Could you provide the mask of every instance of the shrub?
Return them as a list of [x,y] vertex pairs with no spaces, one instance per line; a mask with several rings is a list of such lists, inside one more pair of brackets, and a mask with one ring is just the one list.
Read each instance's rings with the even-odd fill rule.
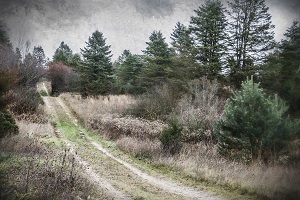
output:
[[161,120],[165,120],[169,117],[168,116],[176,106],[176,99],[174,96],[174,90],[173,90],[166,84],[162,85],[153,87],[155,88],[150,89],[143,95],[138,98],[137,102],[135,107],[129,109],[124,113],[138,117],[153,120],[159,119]]
[[169,153],[172,155],[179,153],[182,147],[182,128],[175,119],[171,119],[169,123],[169,127],[163,130],[160,140],[163,146],[163,150],[167,153]]
[[49,74],[48,74],[51,81],[52,93],[52,94],[57,95],[63,92],[66,92],[75,91],[79,88],[77,88],[78,84],[78,74],[75,72],[69,67],[60,62],[56,63],[51,63],[49,66]]
[[224,114],[224,119],[219,121],[217,126],[219,131],[219,141],[218,145],[219,153],[233,159],[250,161],[261,158],[267,161],[273,156],[277,157],[288,145],[292,138],[292,134],[296,131],[299,126],[299,123],[294,122],[288,117],[284,116],[284,115],[288,108],[283,101],[276,97],[274,98],[269,98],[263,91],[258,84],[254,83],[252,78],[242,83],[242,90],[234,94],[226,104]]
[[183,130],[184,140],[187,142],[198,142],[203,140],[208,141],[216,141],[216,135],[213,130],[213,127],[216,121],[220,120],[222,116],[224,104],[225,101],[217,95],[219,87],[217,81],[211,81],[204,77],[203,78],[194,80],[189,82],[189,88],[188,93],[183,96],[179,101],[176,108],[175,113],[179,123],[183,126]]
[[6,135],[13,134],[17,134],[18,132],[18,127],[15,122],[15,121],[11,115],[11,114],[5,111],[0,111],[0,138],[2,138],[6,136]]
[[19,115],[24,113],[29,114],[33,114],[38,112],[38,108],[40,104],[43,104],[43,102],[41,97],[35,88],[29,88],[19,87],[19,88],[15,90],[14,97],[14,103],[10,106],[10,110],[15,114]]
[[8,95],[8,93],[15,85],[18,79],[16,70],[12,68],[8,68],[4,67],[2,68],[0,68],[0,109],[4,109],[11,99],[10,95]]

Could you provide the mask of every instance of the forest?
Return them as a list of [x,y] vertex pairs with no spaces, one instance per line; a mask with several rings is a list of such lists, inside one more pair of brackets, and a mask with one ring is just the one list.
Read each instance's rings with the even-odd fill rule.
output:
[[[72,49],[63,41],[58,41],[58,46],[51,59],[47,59],[42,46],[34,46],[33,51],[22,52],[11,44],[4,22],[0,26],[0,138],[12,137],[19,133],[18,121],[25,120],[35,123],[48,123],[41,108],[44,96],[62,97],[81,120],[85,128],[100,132],[105,130],[107,138],[116,142],[118,147],[123,151],[153,162],[160,162],[157,154],[167,157],[175,157],[181,155],[189,146],[194,148],[200,143],[204,149],[211,149],[217,157],[230,165],[234,163],[245,167],[256,166],[289,168],[295,174],[300,165],[300,22],[295,20],[285,32],[284,37],[279,43],[274,40],[274,26],[264,0],[249,1],[243,0],[231,0],[228,4],[228,8],[218,0],[207,0],[191,13],[189,24],[176,23],[171,34],[171,44],[166,43],[166,39],[160,30],[154,30],[145,42],[147,46],[140,54],[133,54],[127,49],[113,62],[111,48],[101,30],[95,30],[86,41],[86,45],[80,49],[80,53],[73,53]],[[134,99],[132,104],[117,115],[84,114],[84,110],[78,110],[78,105],[90,99],[101,102],[106,98],[110,100],[122,96]],[[136,151],[127,143],[146,144],[151,140],[154,146]],[[293,199],[293,195],[299,197],[300,191],[286,187],[282,190],[288,193],[286,199]],[[49,82],[50,94],[44,90],[38,91],[36,85],[43,81]],[[254,187],[256,193],[275,199],[277,188],[266,194]],[[156,133],[147,135],[153,128],[147,126],[153,122],[158,123],[157,127],[162,128]],[[223,181],[204,176],[211,182]],[[134,128],[143,126],[143,131],[135,132]],[[203,156],[203,149],[192,149]],[[293,179],[289,184],[300,183]],[[135,119],[139,120],[140,125],[135,125]],[[131,139],[128,135],[135,135]],[[93,109],[87,110],[93,113]]]

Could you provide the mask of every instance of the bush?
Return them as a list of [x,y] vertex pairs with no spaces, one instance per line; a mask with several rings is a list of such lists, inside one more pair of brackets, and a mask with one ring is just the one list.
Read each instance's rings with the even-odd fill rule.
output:
[[10,110],[15,114],[19,115],[24,113],[29,114],[33,114],[38,112],[38,108],[40,104],[43,104],[43,101],[41,97],[35,88],[27,88],[21,87],[17,89],[16,88],[14,95],[14,103],[10,106]]
[[15,85],[18,79],[17,75],[17,71],[15,70],[16,69],[3,67],[4,68],[0,68],[0,109],[4,109],[9,102],[10,102],[11,98],[9,94],[9,92]]
[[171,119],[169,123],[169,127],[163,130],[160,140],[163,146],[163,150],[167,153],[169,153],[172,155],[179,153],[182,147],[182,128],[175,119]]
[[56,63],[54,62],[49,65],[49,72],[48,76],[51,81],[52,94],[54,95],[58,95],[63,92],[70,92],[78,90],[78,74],[75,72],[69,67],[60,62]]
[[18,132],[18,127],[15,122],[15,121],[11,115],[11,114],[5,111],[0,111],[0,138],[2,138],[10,134],[17,134]]
[[288,146],[299,126],[299,122],[294,122],[288,117],[284,115],[288,109],[284,102],[275,96],[275,98],[268,97],[259,86],[259,84],[254,83],[252,79],[242,83],[242,90],[234,94],[226,104],[224,114],[224,119],[219,121],[217,126],[219,131],[219,138],[218,149],[220,154],[227,156],[233,159],[246,161],[255,160],[261,158],[265,161],[267,161],[274,156],[278,158],[279,154],[283,152]]
[[220,120],[222,116],[225,101],[222,98],[218,97],[218,92],[219,86],[217,81],[211,81],[204,77],[203,78],[194,80],[189,82],[189,88],[188,93],[181,98],[178,103],[175,111],[177,120],[183,127],[184,140],[187,142],[193,142],[195,143],[204,140],[208,142],[211,141],[215,141],[217,137],[213,130],[213,127],[216,121]]
[[126,114],[132,115],[136,117],[143,118],[151,120],[157,120],[155,119],[165,120],[169,117],[168,116],[176,106],[176,99],[174,96],[174,91],[166,84],[162,85],[153,87],[155,88],[150,89],[143,95],[138,98],[137,102],[135,107],[130,109],[126,111]]

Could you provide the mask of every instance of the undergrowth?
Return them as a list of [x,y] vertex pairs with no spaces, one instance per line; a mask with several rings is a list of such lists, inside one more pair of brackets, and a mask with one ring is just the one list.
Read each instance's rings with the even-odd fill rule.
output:
[[62,148],[63,146],[53,139],[54,135],[54,130],[50,124],[36,124],[19,120],[18,125],[20,129],[20,133],[14,136],[2,138],[0,142],[1,153],[0,156],[0,199],[75,199],[77,198],[86,199],[90,196],[101,199],[102,195],[95,191],[93,184],[88,181],[82,174],[82,168],[75,160],[73,156],[68,149]]

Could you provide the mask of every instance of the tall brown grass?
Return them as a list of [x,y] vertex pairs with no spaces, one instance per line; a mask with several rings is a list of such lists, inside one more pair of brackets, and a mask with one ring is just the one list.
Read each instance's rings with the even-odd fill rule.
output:
[[97,115],[89,119],[87,123],[87,128],[94,130],[97,130],[101,132],[106,136],[111,139],[115,139],[119,138],[123,136],[127,136],[134,137],[142,139],[147,139],[145,138],[151,139],[158,138],[163,129],[166,128],[167,125],[158,120],[154,121],[147,120],[143,119],[139,119],[128,116],[123,117],[119,115],[115,114],[108,114],[104,115]]
[[79,95],[67,93],[64,93],[59,96],[71,107],[71,108],[77,116],[78,117],[86,123],[91,117],[102,114],[120,114],[124,112],[124,110],[125,110],[131,107],[136,103],[135,98],[129,95],[115,95],[103,96],[99,96],[95,99],[96,98],[83,98]]

